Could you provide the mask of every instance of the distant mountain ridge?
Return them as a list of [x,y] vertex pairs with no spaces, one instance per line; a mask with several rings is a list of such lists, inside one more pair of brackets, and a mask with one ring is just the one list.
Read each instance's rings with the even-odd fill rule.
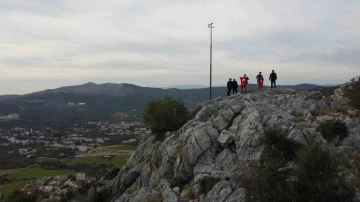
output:
[[[120,84],[110,83],[98,84],[90,82],[81,85],[67,86],[54,89],[49,89],[24,95],[6,95],[0,96],[0,114],[9,113],[20,113],[21,118],[39,119],[56,118],[76,118],[78,119],[87,118],[91,119],[111,117],[115,112],[126,112],[134,110],[142,111],[148,101],[168,95],[182,99],[188,108],[194,108],[198,103],[209,100],[209,88],[187,89],[178,89],[174,88],[168,89],[144,87],[125,83]],[[297,90],[303,90],[320,89],[324,87],[312,84],[299,84],[297,85],[279,85],[278,88],[291,88]],[[212,98],[221,97],[226,96],[226,87],[212,87]],[[256,91],[256,84],[248,84],[248,92]],[[74,107],[67,103],[86,103],[86,105],[81,107]],[[270,87],[264,86],[265,90]]]

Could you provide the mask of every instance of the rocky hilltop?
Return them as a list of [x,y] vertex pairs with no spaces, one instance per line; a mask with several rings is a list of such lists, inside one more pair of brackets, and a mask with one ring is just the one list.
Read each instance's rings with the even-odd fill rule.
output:
[[[307,92],[297,91],[290,89],[276,89],[260,93],[246,94],[237,94],[229,97],[219,98],[199,104],[192,112],[191,118],[179,131],[166,133],[164,141],[160,142],[155,140],[153,136],[144,136],[138,148],[115,178],[99,190],[112,189],[112,202],[128,202],[155,201],[174,202],[178,201],[233,202],[243,201],[246,193],[245,189],[233,179],[247,164],[258,160],[264,146],[260,140],[266,127],[276,127],[287,134],[287,138],[295,140],[305,145],[314,140],[329,144],[315,129],[318,124],[326,120],[338,119],[344,122],[348,128],[350,134],[338,144],[336,148],[352,153],[360,151],[360,126],[357,111],[349,109],[344,112],[332,110],[347,107],[347,101],[342,95],[341,91],[330,97],[326,97],[317,91]],[[207,194],[199,193],[199,181],[205,176],[210,176],[220,179]]]

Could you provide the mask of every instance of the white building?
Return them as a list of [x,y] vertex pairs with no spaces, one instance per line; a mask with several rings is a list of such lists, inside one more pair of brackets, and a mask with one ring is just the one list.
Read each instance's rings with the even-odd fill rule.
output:
[[52,186],[45,186],[38,188],[44,192],[48,193],[52,191],[54,187]]
[[81,181],[86,179],[86,174],[82,172],[80,172],[76,174],[76,179],[77,181]]
[[80,145],[76,147],[78,150],[78,151],[83,152],[87,152],[88,151],[88,147],[83,145]]
[[19,119],[19,114],[12,114],[8,115],[8,118],[11,119]]
[[98,143],[104,143],[104,140],[101,138],[97,138],[94,140]]
[[14,143],[15,143],[16,139],[15,137],[10,137],[8,138],[9,142]]

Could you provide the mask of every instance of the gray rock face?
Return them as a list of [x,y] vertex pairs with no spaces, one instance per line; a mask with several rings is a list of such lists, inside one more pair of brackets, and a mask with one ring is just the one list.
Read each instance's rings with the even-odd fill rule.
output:
[[229,125],[234,115],[234,113],[231,109],[227,109],[220,112],[220,115],[217,116],[214,121],[214,127],[220,131],[221,131],[227,128]]
[[207,194],[205,199],[204,202],[223,202],[231,195],[233,191],[231,187],[229,182],[225,181],[220,181],[222,182],[217,183],[209,193]]
[[244,188],[240,188],[236,190],[224,201],[227,202],[245,202],[246,192]]
[[221,145],[221,146],[225,148],[229,146],[229,144],[233,142],[234,140],[235,134],[232,133],[226,130],[223,130],[220,135],[218,139],[217,140]]
[[321,114],[320,111],[320,107],[318,105],[312,104],[309,109],[310,113],[314,116],[319,116]]
[[[245,200],[245,190],[229,182],[229,177],[242,166],[247,166],[246,162],[259,160],[263,148],[262,141],[265,129],[271,127],[277,127],[291,139],[295,140],[305,145],[314,140],[325,143],[324,139],[315,129],[318,124],[326,120],[334,119],[334,117],[321,114],[324,110],[330,110],[335,107],[343,107],[348,105],[345,98],[336,96],[326,99],[319,91],[309,92],[299,92],[289,89],[274,89],[259,93],[249,94],[237,94],[224,98],[219,98],[199,104],[192,112],[191,119],[182,128],[177,131],[166,133],[166,139],[162,142],[155,142],[151,136],[144,136],[137,149],[130,158],[125,166],[107,187],[113,187],[113,200],[118,202],[145,201],[150,197],[155,197],[164,201],[232,202]],[[341,118],[349,128],[349,136],[341,141],[341,146],[353,151],[360,151],[360,124],[359,120],[341,114]],[[221,178],[220,182],[216,184],[210,192],[205,195],[199,195],[199,180],[206,175]],[[184,191],[185,186],[193,188]]]

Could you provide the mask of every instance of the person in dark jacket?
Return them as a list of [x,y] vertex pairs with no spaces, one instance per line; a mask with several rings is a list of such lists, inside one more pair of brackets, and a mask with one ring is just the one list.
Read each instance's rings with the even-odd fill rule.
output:
[[233,85],[233,94],[237,93],[238,85],[237,81],[236,81],[234,78],[232,83]]
[[274,71],[273,69],[272,72],[269,77],[269,79],[271,82],[271,88],[276,88],[276,85],[277,75]]
[[230,78],[228,82],[227,83],[227,87],[228,91],[227,92],[227,96],[230,96],[231,91],[233,88],[233,82],[231,78]]

